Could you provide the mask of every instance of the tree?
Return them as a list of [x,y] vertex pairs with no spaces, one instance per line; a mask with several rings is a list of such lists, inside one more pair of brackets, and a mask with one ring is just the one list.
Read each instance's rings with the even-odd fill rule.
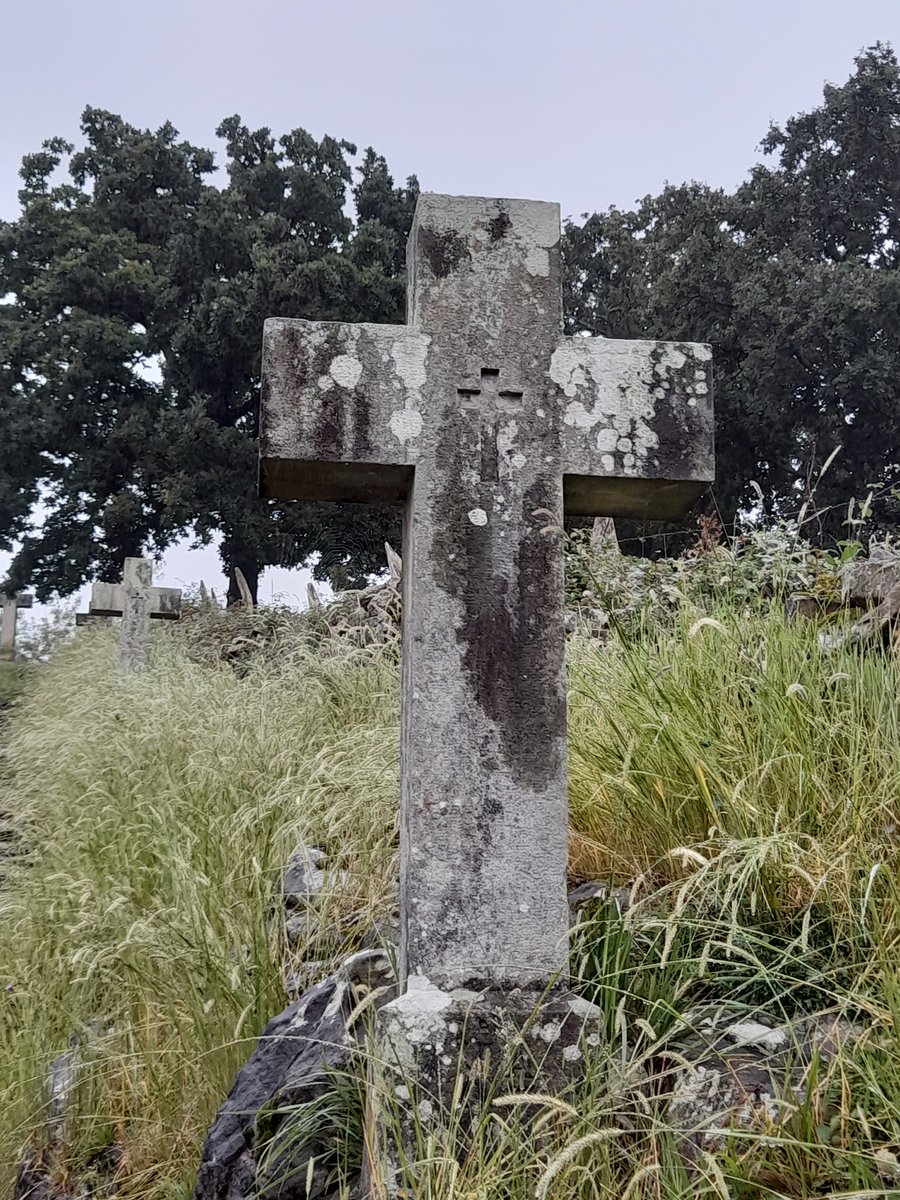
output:
[[[403,319],[402,253],[417,194],[415,179],[396,189],[383,159],[367,150],[352,184],[352,144],[296,130],[277,141],[267,129],[251,131],[233,116],[217,132],[226,142],[227,183],[212,184],[213,154],[182,141],[169,123],[155,132],[137,130],[113,114],[87,108],[81,123],[86,145],[79,151],[56,138],[22,164],[21,218],[0,227],[0,293],[13,298],[0,311],[4,344],[0,373],[0,409],[11,429],[0,460],[0,515],[5,518],[7,544],[18,537],[22,544],[9,574],[13,584],[32,583],[40,596],[69,593],[98,572],[118,571],[124,555],[160,551],[188,530],[202,543],[218,536],[235,599],[234,567],[240,567],[254,592],[263,566],[320,554],[316,573],[340,583],[357,582],[380,563],[383,536],[396,533],[396,515],[334,506],[280,505],[256,497],[256,451],[261,333],[266,316],[385,321]],[[28,530],[28,514],[39,496],[45,509],[40,529]],[[345,213],[351,195],[357,206],[356,224]],[[53,182],[65,167],[69,180]]]
[[826,85],[821,107],[771,128],[761,147],[775,165],[758,165],[736,195],[740,232],[752,267],[736,292],[736,316],[742,331],[744,385],[768,418],[781,405],[792,442],[771,449],[766,464],[772,499],[786,506],[797,493],[806,462],[820,461],[841,445],[840,454],[817,489],[816,503],[829,509],[826,527],[837,532],[849,497],[863,495],[872,483],[900,484],[900,171],[900,68],[891,48],[879,44],[858,55],[853,76],[841,87]]
[[569,326],[609,336],[656,337],[710,341],[714,349],[717,419],[717,504],[727,520],[755,502],[754,482],[761,487],[774,513],[797,511],[808,479],[839,445],[842,450],[816,489],[816,504],[828,511],[822,525],[830,534],[839,531],[848,499],[862,495],[875,481],[899,482],[900,402],[900,73],[894,52],[880,44],[858,56],[853,77],[842,87],[826,86],[822,106],[771,129],[761,145],[767,159],[732,196],[697,183],[668,188],[627,214],[613,209],[566,230]]
[[[318,552],[317,575],[344,585],[358,581],[381,564],[381,541],[397,536],[397,515],[351,506],[285,505],[255,497],[261,328],[266,316],[388,322],[403,321],[405,243],[417,194],[415,178],[396,188],[384,159],[368,149],[353,174],[353,145],[296,130],[277,140],[267,129],[249,130],[236,115],[221,123],[227,177],[216,187],[212,151],[181,141],[172,125],[142,132],[109,113],[87,108],[80,151],[55,138],[22,163],[21,217],[0,230],[0,413],[0,547],[21,542],[8,583],[66,595],[99,571],[118,573],[124,555],[160,551],[188,530],[204,543],[218,536],[227,570],[239,566],[253,588],[265,564],[304,562]],[[566,227],[566,328],[600,335],[710,341],[715,352],[718,477],[714,500],[725,520],[756,502],[756,485],[775,514],[797,511],[809,474],[842,447],[815,494],[828,532],[839,532],[845,503],[875,482],[900,483],[900,70],[891,48],[879,45],[861,53],[846,84],[826,87],[821,106],[770,129],[762,144],[765,160],[732,195],[697,182],[668,187],[630,212],[610,210]],[[29,517],[39,500],[46,514],[39,529],[30,529]]]

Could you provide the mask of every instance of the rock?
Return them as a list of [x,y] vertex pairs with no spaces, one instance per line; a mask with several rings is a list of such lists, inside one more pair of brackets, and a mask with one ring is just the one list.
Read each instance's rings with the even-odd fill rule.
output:
[[633,884],[627,884],[612,891],[609,884],[593,881],[582,883],[570,890],[567,897],[570,914],[570,924],[574,926],[584,919],[590,906],[596,902],[601,903],[612,900],[619,916],[623,916],[631,907]]
[[20,1161],[16,1173],[13,1192],[14,1200],[55,1200],[66,1195],[64,1189],[53,1181],[47,1155],[29,1154]]
[[315,914],[301,911],[288,916],[284,924],[284,934],[289,948],[294,949],[306,942],[310,941],[316,934],[318,927],[318,920]]
[[301,963],[297,970],[286,970],[284,976],[285,990],[291,1002],[299,999],[301,995],[315,984],[326,972],[327,963],[323,960],[309,960]]
[[842,596],[846,603],[861,605],[877,605],[884,601],[888,594],[900,585],[900,551],[888,544],[878,544],[872,546],[867,557],[858,556],[846,564],[841,570]]
[[324,886],[326,876],[323,868],[327,858],[324,852],[317,847],[304,845],[297,848],[289,857],[282,883],[282,893],[284,906],[289,911],[307,904],[314,899]]
[[378,951],[363,951],[348,958],[339,970],[314,986],[268,1024],[252,1054],[240,1072],[206,1138],[194,1193],[195,1200],[273,1200],[329,1200],[340,1193],[328,1180],[335,1156],[326,1126],[302,1139],[285,1137],[282,1152],[263,1152],[289,1130],[292,1116],[284,1108],[306,1104],[333,1091],[329,1072],[347,1067],[358,1045],[356,1025],[349,1027],[349,1019],[365,995],[373,994],[376,1008],[394,998],[396,991],[394,975],[386,955]]
[[897,1182],[900,1178],[900,1160],[895,1152],[888,1147],[880,1147],[873,1155],[877,1171],[883,1180],[887,1182]]
[[392,961],[396,961],[399,953],[400,931],[399,915],[395,910],[392,915],[374,922],[362,934],[360,938],[360,947],[364,949],[379,949],[388,954]]
[[836,1016],[805,1017],[784,1025],[752,1019],[727,1024],[716,1018],[701,1023],[697,1034],[688,1039],[679,1054],[691,1064],[676,1069],[666,1115],[668,1123],[679,1133],[679,1149],[688,1162],[696,1162],[702,1152],[720,1147],[732,1130],[750,1131],[783,1124],[806,1095],[806,1072],[815,1051],[824,1064],[833,1058],[842,1044],[860,1039],[862,1029]]
[[785,622],[789,623],[799,618],[813,621],[830,616],[844,609],[843,603],[823,598],[813,595],[799,593],[790,596],[785,600],[784,609]]
[[595,517],[592,526],[590,537],[590,548],[597,553],[605,551],[620,556],[621,551],[618,541],[614,518],[610,517]]
[[48,1148],[23,1158],[17,1169],[13,1191],[13,1200],[74,1200],[108,1200],[117,1194],[116,1178],[123,1156],[121,1146],[108,1144],[91,1155],[77,1176],[72,1176],[70,1162],[60,1163],[57,1158],[58,1150]]
[[739,1046],[753,1045],[765,1050],[773,1051],[787,1043],[788,1039],[786,1030],[779,1028],[773,1028],[752,1020],[733,1024],[725,1029],[725,1036]]
[[94,1020],[86,1024],[80,1036],[73,1035],[68,1049],[51,1061],[46,1079],[49,1119],[43,1130],[43,1144],[38,1148],[30,1147],[18,1164],[13,1191],[13,1200],[71,1200],[71,1196],[110,1197],[116,1193],[116,1175],[123,1156],[119,1145],[104,1145],[88,1158],[76,1177],[71,1174],[71,1164],[63,1157],[68,1139],[67,1124],[70,1098],[77,1084],[82,1064],[82,1043],[92,1035],[100,1031],[104,1023]]
[[49,1068],[48,1079],[49,1104],[51,1120],[50,1136],[63,1138],[69,1099],[76,1084],[81,1060],[77,1039],[72,1037],[70,1048],[53,1060]]
[[888,590],[879,604],[846,629],[834,632],[826,631],[819,634],[820,648],[827,651],[846,645],[863,645],[872,642],[890,645],[895,652],[900,652],[900,586],[900,582]]
[[412,975],[405,992],[380,1009],[374,1028],[375,1093],[374,1121],[380,1156],[366,1163],[371,1196],[413,1196],[403,1164],[415,1160],[431,1130],[444,1126],[465,1143],[468,1133],[483,1120],[499,1080],[516,1080],[516,1091],[538,1095],[562,1095],[583,1070],[584,1050],[598,1046],[602,1033],[602,1012],[595,1004],[562,990],[440,988],[423,975]]
[[341,870],[328,870],[327,856],[319,847],[303,845],[297,848],[289,857],[282,883],[282,898],[285,909],[288,913],[309,909],[317,898],[329,891],[340,891],[349,885],[351,878],[349,872]]
[[287,951],[283,967],[286,994],[293,1000],[321,973],[322,962],[315,961],[315,972],[310,972],[310,964],[304,961],[306,954],[314,951],[320,922],[319,909],[321,900],[328,897],[332,890],[339,891],[349,887],[351,875],[344,870],[328,871],[327,856],[319,847],[300,845],[289,857],[282,881],[280,898],[283,914],[276,914],[270,928],[271,935],[280,921]]
[[385,542],[385,550],[389,576],[389,582],[395,589],[399,589],[402,577],[402,559],[401,555],[394,551],[389,543]]
[[874,641],[889,641],[895,651],[900,651],[900,551],[889,544],[873,545],[867,558],[856,558],[842,568],[842,600],[847,605],[868,607],[869,611],[844,630],[823,632],[818,636],[821,648],[827,651],[846,645],[861,645]]

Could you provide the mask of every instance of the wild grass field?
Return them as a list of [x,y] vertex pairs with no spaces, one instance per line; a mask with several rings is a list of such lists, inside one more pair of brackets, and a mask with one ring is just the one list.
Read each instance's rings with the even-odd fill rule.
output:
[[[900,827],[900,671],[896,657],[877,649],[820,651],[811,623],[786,624],[778,600],[749,603],[732,591],[702,608],[685,603],[665,622],[616,623],[606,640],[576,635],[569,651],[571,877],[629,885],[630,907],[622,916],[611,902],[586,910],[572,954],[576,985],[602,1008],[605,1035],[572,1094],[531,1104],[496,1094],[470,1155],[458,1165],[435,1134],[424,1147],[416,1200],[497,1200],[502,1198],[849,1197],[900,1195],[900,889],[897,874]],[[272,618],[265,639],[248,638],[237,659],[222,660],[200,624],[158,634],[149,671],[123,677],[112,630],[90,631],[35,673],[2,730],[0,800],[11,853],[0,862],[0,1193],[7,1198],[23,1150],[51,1146],[59,1186],[88,1188],[110,1146],[117,1149],[115,1188],[121,1196],[165,1200],[189,1195],[206,1129],[267,1020],[286,1005],[281,973],[286,938],[273,900],[287,856],[299,842],[323,846],[341,872],[298,955],[330,964],[355,947],[366,927],[395,908],[397,868],[398,652],[396,641],[363,647],[336,636],[313,640],[293,623]],[[673,1069],[690,1030],[718,1013],[779,1023],[826,1012],[858,1032],[826,1060],[815,1059],[773,1124],[709,1141],[687,1165],[667,1108]],[[61,1131],[47,1091],[47,1067],[76,1037],[84,1063]],[[361,1139],[350,1102],[339,1136]]]
[[12,662],[0,662],[0,710],[22,693],[30,669],[28,663]]

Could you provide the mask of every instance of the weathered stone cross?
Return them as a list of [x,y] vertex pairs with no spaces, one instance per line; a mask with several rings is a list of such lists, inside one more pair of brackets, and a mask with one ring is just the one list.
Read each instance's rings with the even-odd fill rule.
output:
[[33,603],[33,595],[20,592],[14,595],[0,594],[0,607],[2,607],[2,619],[0,619],[0,661],[13,661],[15,657],[15,643],[18,608],[31,608]]
[[566,901],[567,811],[563,513],[664,518],[680,514],[713,478],[711,354],[706,346],[562,336],[558,206],[549,203],[421,195],[408,245],[408,322],[404,327],[269,319],[264,334],[261,442],[262,494],[284,498],[404,503],[401,799],[401,972],[404,982],[421,975],[442,989],[480,983],[539,988],[566,969],[569,920]]
[[121,645],[122,665],[128,670],[141,669],[149,660],[149,619],[178,619],[180,614],[181,590],[152,586],[152,562],[146,559],[126,558],[122,585],[100,582],[93,584],[90,606],[90,616],[99,617],[122,616]]

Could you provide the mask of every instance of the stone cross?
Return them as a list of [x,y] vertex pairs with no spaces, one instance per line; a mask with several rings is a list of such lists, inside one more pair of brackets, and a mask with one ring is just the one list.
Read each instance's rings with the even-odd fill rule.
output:
[[141,669],[149,660],[149,619],[176,619],[180,616],[181,590],[152,586],[152,564],[150,560],[126,557],[123,584],[97,583],[93,585],[90,606],[90,616],[99,617],[122,616],[121,657],[123,666],[128,670]]
[[408,246],[407,323],[403,325],[323,323],[277,318],[265,322],[262,371],[261,492],[278,498],[404,504],[401,795],[401,984],[450,989],[467,985],[539,988],[566,971],[569,922],[566,891],[567,803],[563,513],[666,519],[682,513],[713,479],[711,351],[704,345],[562,336],[559,207],[546,202],[420,195]]
[[2,607],[2,620],[0,620],[0,661],[13,661],[15,657],[15,644],[18,608],[31,608],[33,603],[33,595],[20,592],[14,595],[0,594],[0,607]]

